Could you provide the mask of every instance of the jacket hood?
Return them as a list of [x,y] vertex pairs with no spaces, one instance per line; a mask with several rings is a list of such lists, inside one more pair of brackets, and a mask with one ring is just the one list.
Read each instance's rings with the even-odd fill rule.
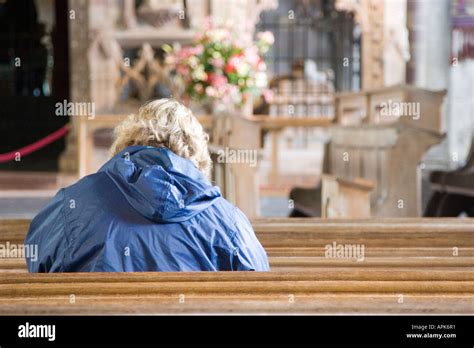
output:
[[221,195],[219,188],[211,185],[208,179],[192,162],[177,155],[167,148],[158,148],[147,146],[129,146],[106,163],[99,171],[108,175],[130,204],[139,214],[153,221],[160,222],[179,222],[187,220],[212,205]]

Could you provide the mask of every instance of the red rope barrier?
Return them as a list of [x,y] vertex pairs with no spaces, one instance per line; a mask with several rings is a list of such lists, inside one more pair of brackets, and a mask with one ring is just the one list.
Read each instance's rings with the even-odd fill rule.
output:
[[69,130],[69,126],[67,125],[63,127],[43,138],[31,144],[21,148],[17,150],[2,154],[0,154],[0,163],[11,161],[15,159],[18,155],[18,154],[22,157],[30,154],[40,149],[61,138],[67,134]]

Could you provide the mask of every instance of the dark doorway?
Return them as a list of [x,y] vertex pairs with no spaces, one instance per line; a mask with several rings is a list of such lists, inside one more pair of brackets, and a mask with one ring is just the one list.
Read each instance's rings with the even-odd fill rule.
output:
[[[69,121],[67,117],[55,115],[55,103],[69,98],[68,18],[68,2],[62,0],[38,2],[31,0],[8,0],[0,4],[0,153],[10,152],[39,140],[63,126]],[[60,154],[64,149],[65,141],[61,139],[17,161],[0,163],[0,170],[56,171],[58,167],[57,161]]]

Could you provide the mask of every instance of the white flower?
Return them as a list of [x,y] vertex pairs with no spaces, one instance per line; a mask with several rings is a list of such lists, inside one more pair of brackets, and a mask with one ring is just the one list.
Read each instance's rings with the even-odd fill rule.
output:
[[236,67],[237,74],[240,76],[246,76],[249,74],[250,70],[250,65],[247,63],[241,60],[239,60],[239,64]]
[[255,83],[256,87],[261,88],[262,88],[266,87],[268,83],[267,76],[265,73],[259,72],[255,74]]
[[200,65],[192,71],[191,75],[194,80],[203,81],[204,81],[207,79],[207,75],[204,69],[203,65]]
[[266,32],[260,32],[257,34],[257,38],[260,40],[262,40],[265,44],[269,45],[273,45],[273,44],[275,40],[273,33],[269,31],[264,31]]
[[188,59],[189,65],[193,69],[197,67],[199,63],[199,59],[195,56],[193,56]]
[[212,41],[214,41],[219,42],[229,38],[230,34],[228,30],[219,28],[209,32],[208,34]]

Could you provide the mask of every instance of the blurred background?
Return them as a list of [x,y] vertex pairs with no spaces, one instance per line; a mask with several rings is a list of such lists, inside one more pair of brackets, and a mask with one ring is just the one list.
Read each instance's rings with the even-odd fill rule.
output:
[[213,182],[221,187],[223,194],[250,216],[307,216],[331,218],[417,217],[426,216],[474,216],[474,148],[472,144],[474,109],[474,0],[68,0],[0,0],[0,216],[31,217],[61,188],[97,170],[107,159],[115,125],[149,99],[171,96],[189,105],[211,136],[211,153],[214,160]]

